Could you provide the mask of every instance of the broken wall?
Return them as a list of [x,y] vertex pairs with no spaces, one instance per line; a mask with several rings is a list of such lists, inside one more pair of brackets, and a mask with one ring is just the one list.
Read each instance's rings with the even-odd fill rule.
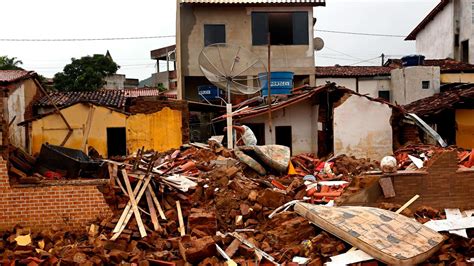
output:
[[[105,107],[79,103],[61,110],[61,112],[69,123],[73,130],[72,134],[66,143],[64,147],[81,149],[81,147],[86,130],[87,120],[92,107],[94,108],[90,130],[88,138],[87,146],[93,146],[102,156],[107,156],[107,127],[126,127],[126,121],[127,115],[110,109]],[[32,122],[32,155],[40,151],[42,144],[47,142],[53,145],[60,145],[68,133],[68,129],[59,114],[50,114]]]
[[334,154],[339,155],[344,154],[358,158],[369,158],[375,160],[380,160],[385,156],[393,153],[393,143],[391,122],[392,110],[389,105],[378,102],[372,101],[365,97],[354,95],[350,95],[349,97],[342,100],[343,102],[335,106],[333,113]]
[[18,224],[36,229],[44,229],[53,226],[63,226],[70,229],[78,229],[99,217],[106,217],[113,214],[106,202],[103,195],[99,190],[99,187],[107,184],[108,180],[94,180],[89,182],[82,180],[75,180],[74,185],[66,182],[56,181],[55,185],[44,186],[32,185],[20,185],[13,187],[9,182],[6,163],[0,156],[0,231],[5,230],[9,230]]
[[394,175],[385,175],[391,178],[396,196],[393,198],[385,199],[382,195],[377,202],[388,202],[392,203],[403,204],[409,200],[415,195],[420,195],[420,198],[409,207],[415,209],[418,207],[425,205],[440,209],[445,208],[453,208],[470,209],[474,208],[474,171],[470,169],[461,170],[458,166],[458,160],[456,151],[443,151],[431,158],[426,171],[413,172],[405,174],[401,172]]
[[292,154],[308,153],[311,152],[316,153],[318,146],[317,140],[318,120],[318,105],[312,105],[310,99],[297,103],[273,112],[272,113],[272,119],[271,123],[272,129],[270,133],[270,125],[268,119],[268,114],[263,114],[256,117],[244,119],[240,121],[242,124],[249,123],[265,123],[265,144],[274,144],[276,140],[276,133],[275,127],[280,126],[291,126],[292,135],[287,137],[291,138],[292,148]]

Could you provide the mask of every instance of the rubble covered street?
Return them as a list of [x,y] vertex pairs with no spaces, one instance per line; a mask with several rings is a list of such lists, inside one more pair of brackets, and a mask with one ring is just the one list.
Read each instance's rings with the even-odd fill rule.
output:
[[[163,153],[147,152],[140,149],[135,155],[119,161],[105,160],[105,177],[110,181],[101,190],[114,215],[93,221],[81,229],[73,230],[56,226],[41,230],[33,230],[19,225],[3,233],[0,243],[1,260],[4,265],[90,265],[117,264],[140,265],[220,265],[235,263],[242,265],[274,264],[295,265],[301,264],[320,265],[330,261],[330,257],[346,253],[352,246],[335,235],[321,229],[293,211],[292,205],[284,205],[292,200],[332,206],[343,193],[351,194],[362,188],[361,175],[367,172],[379,172],[379,162],[343,156],[328,158],[317,158],[311,154],[303,154],[292,157],[289,172],[280,174],[269,168],[270,174],[262,176],[235,158],[233,152],[211,141],[210,145],[198,144],[189,145]],[[445,241],[425,263],[445,265],[453,263],[464,265],[474,254],[472,238],[474,231],[467,229],[465,237],[443,231]],[[414,209],[407,208],[401,213],[422,223],[432,220],[446,219],[446,214],[442,211],[425,206]],[[377,206],[395,212],[402,205],[383,203]],[[378,265],[377,261],[369,260],[362,265]]]

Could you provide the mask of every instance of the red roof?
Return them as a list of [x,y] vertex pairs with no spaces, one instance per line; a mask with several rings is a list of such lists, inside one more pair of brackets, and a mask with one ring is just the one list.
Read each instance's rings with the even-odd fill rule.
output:
[[316,77],[363,77],[384,76],[389,76],[391,71],[394,67],[384,66],[318,66],[316,69]]
[[[441,73],[450,73],[469,72],[474,72],[474,65],[472,64],[462,62],[449,58],[444,59],[425,59],[423,65],[424,66],[439,66]],[[402,61],[399,59],[389,59],[385,65],[390,67],[397,68],[402,67]]]
[[416,40],[416,37],[419,32],[425,28],[427,24],[429,24],[431,20],[433,20],[436,16],[438,14],[452,1],[450,0],[441,0],[441,2],[419,23],[405,39],[406,40]]
[[421,117],[426,116],[434,115],[439,113],[446,109],[450,109],[454,108],[458,104],[462,104],[466,102],[470,102],[474,97],[474,85],[468,84],[463,85],[459,85],[460,89],[449,90],[444,92],[438,93],[432,96],[421,99],[404,106],[403,107],[406,111],[410,113],[414,113]]
[[10,83],[35,76],[37,74],[33,71],[17,70],[0,70],[0,83]]
[[51,99],[58,107],[63,107],[72,105],[81,102],[89,102],[104,106],[119,108],[123,108],[125,105],[126,99],[124,90],[100,90],[98,91],[82,91],[60,92],[54,92],[49,95],[51,100],[47,96],[45,96],[36,101],[34,105],[38,107],[48,107],[52,106]]

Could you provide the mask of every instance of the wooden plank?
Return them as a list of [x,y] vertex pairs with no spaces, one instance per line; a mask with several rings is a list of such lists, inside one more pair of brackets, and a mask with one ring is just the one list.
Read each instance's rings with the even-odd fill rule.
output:
[[[145,226],[143,224],[138,207],[137,202],[139,202],[151,178],[148,178],[140,189],[136,198],[132,196],[129,202],[131,205],[131,207],[127,214],[126,212],[125,218],[119,230],[112,236],[111,240],[117,239],[125,228],[125,227],[134,213],[137,220],[138,228],[142,237],[146,236]],[[124,178],[127,189],[129,195],[134,195],[134,194],[130,185],[130,181],[128,179],[127,172],[122,168],[122,174]],[[125,211],[121,214],[125,213]]]
[[154,227],[155,232],[156,231],[160,229],[160,227],[157,216],[155,207],[152,199],[151,194],[149,190],[147,190],[146,193],[146,198],[150,213],[151,219],[152,219],[152,223]]
[[168,220],[167,219],[161,206],[151,186],[149,186],[148,189],[156,206],[158,210],[159,216],[160,214],[161,219],[166,220]]
[[[125,218],[118,232],[115,233],[111,239],[111,240],[115,240],[120,236],[121,232],[125,229],[126,225],[134,213],[132,209],[129,209],[128,213],[127,213]],[[136,202],[139,202],[147,186],[151,179],[151,177],[148,177],[145,181],[144,185],[142,186],[141,187],[136,197]],[[142,222],[142,230],[144,230],[144,227]],[[137,181],[140,182],[141,180]],[[140,224],[139,227],[140,229]]]
[[415,195],[415,196],[411,198],[411,199],[398,209],[395,213],[399,214],[404,210],[407,208],[415,201],[420,197],[419,195]]
[[180,235],[183,236],[186,234],[184,224],[183,217],[180,204],[180,201],[176,201],[177,213],[178,211],[179,227]]
[[[458,209],[445,209],[446,216],[447,220],[455,220],[461,218],[463,218],[463,216],[460,210]],[[460,229],[458,230],[450,230],[449,233],[458,235],[465,238],[468,238],[466,229]]]
[[[115,233],[119,232],[121,227],[127,216],[132,206],[130,200],[129,201],[124,209],[120,218],[112,232]],[[142,180],[139,180],[137,183],[133,192],[133,195],[136,196],[139,190],[142,183]],[[120,181],[117,176],[117,180],[119,185],[124,191],[125,195],[127,195],[130,199],[131,197],[130,196],[125,190],[122,185]]]

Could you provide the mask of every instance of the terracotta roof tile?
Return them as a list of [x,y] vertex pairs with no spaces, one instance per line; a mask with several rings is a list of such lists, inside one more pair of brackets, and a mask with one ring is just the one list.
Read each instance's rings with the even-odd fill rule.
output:
[[22,79],[28,78],[35,75],[36,73],[32,71],[18,70],[0,70],[0,83],[10,83],[15,82]]
[[[441,73],[447,73],[470,72],[474,72],[474,65],[472,64],[462,62],[449,58],[445,58],[447,59],[425,59],[424,62],[423,66],[439,66],[440,68]],[[386,64],[387,66],[394,67],[402,67],[402,60],[400,59],[389,59]]]
[[300,4],[321,5],[325,5],[325,0],[180,0],[181,3],[190,4]]
[[316,77],[362,77],[383,76],[389,76],[391,71],[394,67],[382,66],[319,66],[315,68],[316,70]]
[[439,113],[444,110],[453,108],[454,105],[463,103],[467,99],[474,99],[474,84],[463,84],[458,86],[458,88],[438,93],[430,97],[424,98],[404,106],[403,107],[406,111],[410,113],[414,113],[420,116],[428,116]]
[[132,98],[144,96],[158,96],[160,95],[160,91],[158,89],[150,88],[137,88],[135,89],[125,89],[125,97],[130,98]]
[[[97,91],[84,91],[62,92],[55,92],[50,94],[52,101],[59,107],[69,106],[79,102],[92,102],[96,104],[110,107],[121,108],[125,106],[126,99],[124,90],[101,90]],[[37,107],[47,107],[52,106],[49,97],[45,96],[40,99],[33,104]]]

